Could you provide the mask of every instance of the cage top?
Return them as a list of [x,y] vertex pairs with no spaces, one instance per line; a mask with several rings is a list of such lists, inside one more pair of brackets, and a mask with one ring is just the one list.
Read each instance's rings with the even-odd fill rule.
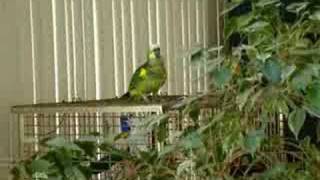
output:
[[150,102],[140,101],[133,101],[126,98],[118,98],[98,100],[79,101],[73,102],[49,103],[44,103],[24,105],[13,106],[10,110],[14,113],[26,113],[61,112],[161,112],[165,109],[167,109],[172,106],[179,101],[185,97],[183,96],[155,96],[153,97],[149,97]]
[[118,98],[98,100],[93,100],[72,102],[50,103],[44,103],[24,105],[13,106],[11,109],[12,112],[17,114],[22,113],[68,113],[77,112],[81,113],[108,112],[122,113],[133,112],[154,112],[158,113],[165,112],[169,110],[180,108],[178,104],[183,104],[183,101],[192,101],[192,98],[201,99],[200,104],[203,107],[219,107],[219,100],[216,95],[210,95],[198,95],[192,96],[188,98],[185,96],[149,96],[149,102],[142,101],[133,101],[127,98]]

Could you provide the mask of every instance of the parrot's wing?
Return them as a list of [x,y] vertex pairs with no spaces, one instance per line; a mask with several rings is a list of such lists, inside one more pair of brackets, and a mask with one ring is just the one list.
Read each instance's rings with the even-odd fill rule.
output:
[[138,68],[132,76],[129,86],[129,91],[135,89],[137,85],[138,84],[142,81],[146,79],[148,75],[148,68],[149,68],[147,63],[144,64]]

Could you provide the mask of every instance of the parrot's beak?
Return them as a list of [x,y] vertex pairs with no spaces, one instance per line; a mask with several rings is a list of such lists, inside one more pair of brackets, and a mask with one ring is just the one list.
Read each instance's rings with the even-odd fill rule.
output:
[[156,57],[156,58],[160,58],[161,54],[160,53],[160,48],[155,48],[153,51]]

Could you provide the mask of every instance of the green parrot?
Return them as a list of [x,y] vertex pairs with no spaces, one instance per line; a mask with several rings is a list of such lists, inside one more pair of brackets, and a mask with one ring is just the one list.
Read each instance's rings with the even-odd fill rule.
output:
[[135,99],[133,100],[138,100],[142,98],[146,101],[148,102],[147,95],[151,93],[155,95],[165,82],[167,78],[167,76],[165,66],[162,58],[160,54],[160,49],[159,47],[155,47],[148,51],[147,56],[147,62],[146,62],[137,69],[134,73],[132,77],[129,85],[128,92],[121,97],[129,97]]

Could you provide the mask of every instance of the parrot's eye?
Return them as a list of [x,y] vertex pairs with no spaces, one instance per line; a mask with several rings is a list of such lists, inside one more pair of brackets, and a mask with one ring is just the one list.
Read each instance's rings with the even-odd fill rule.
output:
[[155,53],[156,58],[160,58],[161,54],[160,56],[160,48],[157,48],[153,50],[154,55]]
[[160,52],[160,47],[157,47],[152,50],[155,52]]

